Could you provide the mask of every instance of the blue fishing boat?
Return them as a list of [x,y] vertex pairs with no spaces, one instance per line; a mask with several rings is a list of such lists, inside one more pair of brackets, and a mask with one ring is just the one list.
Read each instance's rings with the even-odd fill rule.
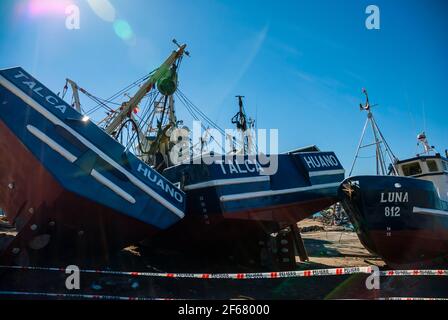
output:
[[278,165],[274,173],[269,173],[270,168],[257,157],[243,156],[203,158],[201,164],[185,163],[168,168],[163,173],[171,182],[176,183],[187,193],[188,197],[187,213],[205,218],[211,222],[222,219],[247,220],[274,222],[279,223],[279,228],[295,223],[335,203],[337,198],[337,190],[340,183],[344,178],[344,170],[335,154],[331,152],[321,152],[317,147],[313,147],[277,155],[267,156],[272,163],[274,158]]
[[[181,220],[185,214],[185,194],[155,170],[142,161],[86,117],[55,94],[23,69],[18,67],[0,71],[0,186],[0,207],[5,210],[8,221],[16,227],[18,234],[4,250],[2,259],[26,262],[29,256],[51,244],[61,248],[65,253],[83,248],[84,253],[93,252],[98,255],[133,242],[151,237],[158,231],[166,229]],[[170,65],[184,53],[181,47],[167,59],[166,65]],[[159,67],[159,73],[149,80],[155,83],[162,74],[166,64]]]
[[[248,154],[251,149],[251,138],[247,129],[254,123],[246,117],[241,96],[237,96],[239,101],[239,111],[232,120],[241,134],[240,145],[227,155],[203,154],[199,157],[164,169],[163,175],[176,184],[187,194],[186,219],[159,235],[164,245],[171,243],[171,247],[177,247],[181,244],[194,243],[194,247],[201,247],[204,251],[211,252],[210,248],[228,248],[227,252],[237,249],[242,252],[241,256],[249,256],[256,260],[262,252],[272,254],[272,259],[281,261],[285,268],[294,267],[296,250],[304,252],[301,258],[306,259],[306,255],[296,223],[338,202],[338,188],[344,177],[345,171],[334,152],[323,152],[315,145],[280,154],[265,155],[258,153]],[[270,236],[283,230],[289,230],[283,238]]]

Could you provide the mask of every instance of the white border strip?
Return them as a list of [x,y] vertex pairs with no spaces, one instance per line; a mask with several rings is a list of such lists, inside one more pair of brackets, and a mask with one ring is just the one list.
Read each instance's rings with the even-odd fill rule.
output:
[[[68,151],[63,147],[49,137],[44,133],[35,127],[31,125],[27,125],[27,130],[37,138],[46,144],[52,149],[58,153],[72,163],[76,161],[77,157]],[[110,189],[118,195],[129,202],[135,204],[136,200],[129,194],[122,189],[111,181],[98,172],[97,170],[93,169],[91,174],[96,180]]]
[[345,170],[343,169],[339,169],[335,170],[319,171],[313,172],[309,172],[309,177],[322,176],[330,175],[345,174]]
[[237,184],[252,183],[270,181],[270,177],[268,176],[259,176],[255,177],[238,178],[230,179],[223,179],[208,181],[200,183],[188,185],[187,185],[183,188],[186,190],[191,190],[212,187],[220,186]]
[[230,195],[225,195],[220,197],[220,201],[223,202],[243,200],[268,196],[272,196],[292,193],[309,191],[318,189],[322,189],[334,187],[337,187],[341,184],[339,183],[335,183],[321,184],[312,186],[296,188],[289,189],[275,190],[262,191],[246,193]]
[[448,211],[439,210],[426,208],[417,207],[413,207],[413,213],[423,214],[430,215],[444,216],[448,216]]
[[77,157],[53,140],[41,131],[35,127],[31,125],[27,125],[26,127],[29,132],[37,138],[46,144],[52,149],[56,152],[58,153],[70,162],[72,163],[76,161]]
[[127,177],[131,182],[168,209],[169,210],[181,218],[185,216],[184,212],[173,205],[133,175],[131,174],[106,154],[77,132],[67,125],[64,122],[47,110],[33,99],[24,93],[12,83],[0,75],[0,83],[34,109],[54,124],[64,128],[79,140],[87,147],[96,153],[104,160]]
[[136,200],[128,193],[115,184],[97,171],[97,170],[93,169],[91,172],[91,176],[101,183],[126,200],[131,203],[134,204],[136,203]]

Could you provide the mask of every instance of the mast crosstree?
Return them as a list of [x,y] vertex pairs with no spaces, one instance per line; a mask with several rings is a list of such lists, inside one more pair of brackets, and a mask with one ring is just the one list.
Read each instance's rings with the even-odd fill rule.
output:
[[[253,153],[255,151],[255,147],[253,143],[253,139],[254,139],[252,130],[254,129],[255,122],[251,118],[247,119],[246,113],[244,109],[243,102],[243,98],[246,98],[240,94],[235,97],[238,99],[239,111],[233,116],[231,120],[232,124],[236,125],[237,130],[240,135],[240,142],[242,143],[241,150],[236,150],[235,143],[233,148],[236,153],[245,155]],[[232,138],[235,139],[235,137]]]

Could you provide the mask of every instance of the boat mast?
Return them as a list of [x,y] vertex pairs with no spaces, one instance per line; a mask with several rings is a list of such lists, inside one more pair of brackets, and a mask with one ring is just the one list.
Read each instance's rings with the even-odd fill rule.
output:
[[243,100],[244,96],[238,95],[235,97],[238,99],[239,109],[238,113],[235,116],[233,121],[232,121],[235,125],[236,123],[237,128],[240,133],[241,137],[241,141],[243,142],[243,154],[247,154],[247,143],[245,135],[245,133],[247,130],[247,121],[243,106]]
[[105,129],[106,133],[112,135],[129,116],[134,108],[136,108],[141,101],[145,96],[154,86],[158,81],[169,74],[171,68],[184,54],[189,55],[189,54],[185,49],[187,44],[179,45],[176,40],[172,41],[178,46],[177,50],[172,52],[171,54],[165,61],[154,73],[140,88],[134,96],[130,98],[129,102],[124,102],[118,113],[114,114],[109,124]]
[[[363,93],[364,93],[366,97],[366,101],[364,105],[360,103],[360,110],[367,111],[367,117],[361,136],[357,149],[356,153],[349,175],[350,176],[352,175],[356,162],[359,157],[359,153],[361,149],[372,146],[375,146],[376,158],[376,169],[377,175],[388,175],[386,164],[386,160],[384,159],[384,155],[383,150],[381,145],[384,144],[385,149],[384,151],[388,157],[391,162],[391,169],[394,174],[398,175],[397,169],[395,165],[398,159],[394,154],[388,144],[377,124],[373,115],[372,111],[372,107],[376,105],[370,105],[369,97],[366,89],[363,89]],[[364,140],[367,127],[370,123],[375,141],[375,142],[363,145]]]
[[[244,96],[238,95],[236,97],[238,100],[239,106],[239,110],[237,114],[231,119],[233,125],[234,123],[241,136],[241,142],[243,146],[239,152],[245,154],[249,154],[252,150],[253,145],[252,136],[252,132],[249,131],[254,128],[254,121],[251,119],[248,120],[245,112],[243,104],[243,100]],[[235,150],[235,145],[234,148]]]
[[430,152],[437,153],[437,151],[433,145],[432,147],[429,143],[425,132],[421,132],[417,137],[418,142],[417,145],[418,146],[421,144],[423,148],[423,152],[417,154],[417,156],[426,155],[428,155],[432,153]]

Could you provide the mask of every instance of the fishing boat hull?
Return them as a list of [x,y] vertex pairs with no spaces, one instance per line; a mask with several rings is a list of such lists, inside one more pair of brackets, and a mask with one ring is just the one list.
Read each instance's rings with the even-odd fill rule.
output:
[[260,159],[247,157],[230,159],[208,160],[198,164],[184,164],[165,170],[164,175],[172,182],[181,184],[188,196],[187,205],[187,216],[197,215],[207,218],[212,222],[222,219],[263,221],[284,224],[290,224],[295,223],[329,206],[337,201],[337,189],[344,176],[344,171],[337,157],[331,152],[305,152],[294,154],[283,154],[272,156],[269,163],[260,161]]
[[18,233],[4,251],[2,259],[6,260],[23,255],[29,256],[47,247],[60,248],[64,254],[75,256],[79,254],[106,255],[111,251],[136,241],[151,237],[158,231],[168,228],[183,219],[185,204],[185,195],[164,178],[131,154],[125,152],[124,148],[90,121],[83,121],[82,116],[22,69],[13,68],[0,71],[0,185],[0,204],[11,224],[15,225]]
[[205,157],[199,162],[195,161],[166,169],[163,174],[172,182],[180,185],[187,195],[187,207],[185,219],[157,236],[156,246],[178,249],[181,244],[185,249],[212,255],[236,257],[240,263],[257,263],[268,268],[289,269],[295,266],[296,249],[301,251],[303,246],[296,226],[297,222],[319,211],[327,208],[338,201],[337,189],[344,176],[344,170],[333,152],[320,152],[316,151],[285,154],[278,155],[269,162],[256,157],[248,157],[227,159],[216,157],[212,160]]
[[123,216],[117,211],[80,196],[75,193],[67,191],[21,143],[4,124],[0,122],[0,136],[3,138],[0,143],[0,151],[2,155],[0,162],[0,182],[2,186],[7,186],[12,183],[11,188],[3,188],[0,192],[1,206],[7,214],[8,220],[16,226],[19,235],[7,246],[3,259],[11,258],[15,261],[26,262],[24,254],[33,256],[33,251],[40,251],[48,246],[57,251],[57,255],[72,250],[73,255],[82,257],[96,255],[105,257],[110,252],[134,241],[142,240],[153,235],[161,229],[149,224],[142,224],[137,220]]
[[391,266],[416,265],[422,265],[438,263],[448,256],[448,203],[440,199],[437,190],[431,181],[395,176],[357,176],[349,178],[342,183],[339,192],[344,209],[348,214],[357,230],[360,241],[370,251],[379,256]]

